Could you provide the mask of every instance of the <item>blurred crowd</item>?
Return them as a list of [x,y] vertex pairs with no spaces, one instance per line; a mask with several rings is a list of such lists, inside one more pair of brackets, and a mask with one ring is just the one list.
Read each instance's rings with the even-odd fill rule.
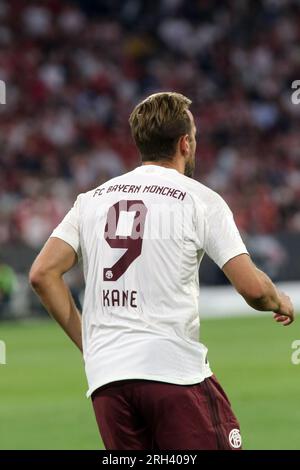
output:
[[134,105],[145,96],[156,91],[175,90],[187,95],[193,100],[192,108],[198,128],[197,170],[196,178],[222,194],[231,207],[241,230],[247,234],[268,235],[284,231],[300,232],[300,106],[292,103],[292,82],[300,77],[300,0],[225,0],[221,1],[205,0],[192,1],[176,0],[107,0],[70,2],[58,0],[0,0],[0,78],[7,83],[7,104],[0,107],[0,244],[9,240],[20,241],[35,248],[40,246],[71,205],[77,194],[90,189],[139,164],[139,158],[130,136],[128,117]]

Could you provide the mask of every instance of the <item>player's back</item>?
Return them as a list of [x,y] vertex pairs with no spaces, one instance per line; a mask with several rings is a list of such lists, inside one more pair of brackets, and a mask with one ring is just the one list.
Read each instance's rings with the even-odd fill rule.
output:
[[207,349],[199,341],[199,318],[198,299],[199,295],[198,270],[204,250],[221,266],[234,251],[239,252],[244,251],[237,233],[233,235],[237,238],[237,246],[229,253],[219,240],[222,229],[228,232],[227,221],[231,214],[226,204],[217,194],[194,180],[186,177],[175,170],[156,165],[144,165],[128,173],[107,182],[94,190],[79,196],[76,203],[80,242],[86,285],[83,313],[83,348],[90,395],[96,388],[110,382],[135,378],[163,381],[180,384],[199,383],[211,374],[207,358]]

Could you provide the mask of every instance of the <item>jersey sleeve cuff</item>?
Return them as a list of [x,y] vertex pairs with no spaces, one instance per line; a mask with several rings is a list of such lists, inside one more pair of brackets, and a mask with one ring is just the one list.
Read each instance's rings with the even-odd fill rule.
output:
[[58,238],[70,245],[77,255],[77,256],[80,261],[81,257],[81,252],[80,248],[76,242],[69,236],[65,233],[59,232],[56,233],[55,229],[52,234],[51,234],[49,238]]
[[219,267],[221,269],[223,268],[225,264],[233,258],[242,254],[246,254],[249,255],[249,253],[246,248],[247,247],[245,247],[238,250],[234,250],[234,251],[227,253],[229,252],[224,253],[224,256],[221,256],[217,261],[216,259],[216,263]]

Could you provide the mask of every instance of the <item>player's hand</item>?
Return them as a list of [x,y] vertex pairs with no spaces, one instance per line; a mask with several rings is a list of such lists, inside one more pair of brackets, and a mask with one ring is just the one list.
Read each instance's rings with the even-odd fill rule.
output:
[[281,323],[285,326],[287,326],[291,324],[294,320],[295,315],[294,312],[294,308],[291,300],[289,296],[281,292],[280,295],[280,305],[279,309],[274,312],[273,317],[275,321]]

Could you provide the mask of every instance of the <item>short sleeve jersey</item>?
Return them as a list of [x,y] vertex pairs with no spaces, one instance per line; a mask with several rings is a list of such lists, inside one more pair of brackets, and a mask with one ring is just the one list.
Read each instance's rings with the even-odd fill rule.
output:
[[79,195],[73,207],[50,236],[60,238],[70,245],[82,260],[86,285],[83,309],[83,343],[85,366],[89,386],[88,397],[96,388],[111,382],[129,379],[144,379],[180,384],[196,384],[212,374],[207,357],[207,348],[200,342],[199,287],[198,271],[204,252],[221,268],[233,257],[247,252],[229,207],[219,195],[202,184],[174,170],[155,165],[145,165],[109,181],[91,191]]

